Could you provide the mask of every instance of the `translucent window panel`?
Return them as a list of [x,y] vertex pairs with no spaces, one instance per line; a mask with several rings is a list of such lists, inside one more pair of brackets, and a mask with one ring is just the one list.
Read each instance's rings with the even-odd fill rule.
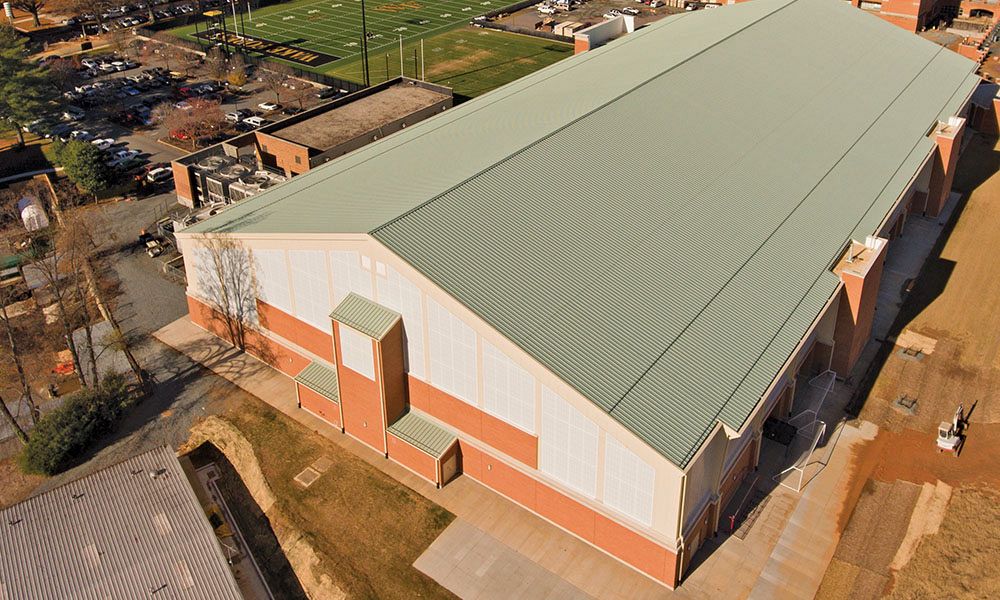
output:
[[483,408],[491,414],[528,432],[535,432],[535,380],[529,373],[494,346],[484,340],[483,345],[483,371],[484,387]]
[[295,317],[328,333],[332,333],[332,326],[329,315],[332,310],[325,252],[318,250],[290,250],[289,255],[291,263],[292,286],[295,302]]
[[256,309],[256,291],[253,287],[253,277],[250,253],[242,247],[226,248],[207,248],[199,245],[190,252],[193,268],[194,282],[188,289],[194,296],[202,300],[213,309],[233,318],[249,323],[255,324],[259,321]]
[[402,314],[407,346],[407,369],[410,374],[421,379],[426,378],[425,367],[423,320],[423,312],[421,302],[421,292],[417,287],[390,266],[379,263],[377,281],[378,303]]
[[590,497],[596,497],[598,448],[599,429],[596,425],[553,391],[543,385],[542,390],[542,404],[541,427],[539,438],[539,466],[540,470],[571,488]]
[[435,386],[464,401],[476,406],[476,383],[477,379],[476,354],[476,335],[474,330],[432,299],[428,298],[428,318],[431,383]]
[[604,503],[618,511],[647,526],[652,525],[655,472],[653,468],[611,435],[607,435],[605,443],[604,487]]
[[372,380],[375,378],[374,369],[374,362],[371,339],[351,328],[341,324],[338,328],[341,348],[342,362],[344,366]]
[[330,255],[333,274],[334,306],[338,305],[349,293],[353,292],[370,300],[373,299],[371,276],[370,270],[363,268],[360,254],[355,251],[331,251]]
[[261,300],[267,304],[292,315],[292,307],[288,268],[284,250],[254,250],[253,254],[256,260],[256,277],[258,284],[258,293]]

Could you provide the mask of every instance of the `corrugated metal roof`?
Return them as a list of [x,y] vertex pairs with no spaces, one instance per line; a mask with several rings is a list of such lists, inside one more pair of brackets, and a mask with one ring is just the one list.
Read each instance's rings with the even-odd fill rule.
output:
[[670,17],[591,52],[561,62],[289,182],[203,223],[198,231],[301,233],[366,231],[674,463],[684,468],[718,420],[738,430],[838,284],[828,266],[850,239],[874,232],[933,145],[925,136],[936,121],[956,112],[976,84],[973,62],[835,0],[760,0],[750,3]]
[[388,427],[388,431],[419,449],[429,454],[435,458],[439,458],[452,444],[457,439],[455,435],[429,421],[423,417],[411,411],[405,414]]
[[243,599],[212,529],[172,450],[165,446],[134,457],[0,511],[0,597],[15,599],[124,599],[160,597],[202,600],[218,599],[237,600]]
[[401,317],[399,313],[386,308],[351,291],[330,315],[331,318],[360,332],[376,340],[381,340]]
[[320,363],[313,361],[296,376],[294,380],[333,401],[339,403],[339,385],[337,371]]

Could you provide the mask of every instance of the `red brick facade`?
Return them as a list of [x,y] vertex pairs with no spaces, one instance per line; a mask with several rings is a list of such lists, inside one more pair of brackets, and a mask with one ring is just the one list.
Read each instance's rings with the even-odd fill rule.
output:
[[339,404],[312,390],[300,384],[296,384],[299,403],[300,407],[305,409],[339,429],[342,429],[341,425],[340,406]]

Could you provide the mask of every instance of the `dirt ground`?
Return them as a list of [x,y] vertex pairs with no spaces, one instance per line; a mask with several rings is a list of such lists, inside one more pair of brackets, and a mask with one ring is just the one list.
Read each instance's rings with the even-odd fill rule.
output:
[[[877,598],[889,593],[895,598],[1000,598],[1000,579],[995,576],[995,562],[1000,553],[1000,467],[995,458],[1000,455],[1000,329],[1000,263],[996,251],[1000,246],[1000,186],[998,142],[978,137],[972,140],[960,162],[955,189],[969,193],[963,200],[958,218],[947,226],[893,327],[896,333],[912,332],[929,339],[933,351],[916,361],[894,349],[882,367],[859,417],[881,427],[877,438],[854,453],[852,490],[839,523],[844,533],[817,598]],[[935,484],[941,481],[955,489],[937,533],[921,536],[908,563],[897,572],[889,566],[909,527],[923,516],[914,514],[916,484]],[[963,404],[970,423],[964,447],[959,457],[935,451],[936,425],[950,420],[958,405]],[[893,408],[891,403],[903,393],[918,399],[917,411],[911,415]]]
[[[312,570],[316,578],[329,576],[337,588],[353,598],[453,598],[449,592],[411,566],[413,562],[454,518],[451,514],[337,445],[308,430],[263,402],[255,401],[224,413],[222,418],[236,427],[251,444],[267,484],[273,492],[274,506],[265,509],[269,518],[275,514],[299,531],[318,559]],[[301,471],[321,457],[332,459],[332,467],[306,489],[293,480]]]
[[6,508],[27,498],[31,493],[46,477],[22,473],[17,464],[15,458],[11,458],[0,461],[0,499],[0,508]]

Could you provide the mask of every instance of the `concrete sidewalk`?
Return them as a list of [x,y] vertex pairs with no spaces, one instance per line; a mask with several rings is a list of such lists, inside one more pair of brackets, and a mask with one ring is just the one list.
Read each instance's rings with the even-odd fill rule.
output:
[[[840,537],[836,529],[843,496],[847,493],[851,447],[867,439],[869,433],[845,425],[830,452],[826,467],[809,471],[810,481],[801,495],[768,483],[768,501],[745,539],[724,534],[707,541],[682,585],[674,592],[466,477],[459,477],[441,490],[298,407],[291,379],[195,326],[185,316],[153,333],[156,338],[356,455],[456,515],[456,520],[418,559],[414,565],[462,598],[504,598],[523,593],[525,580],[533,582],[529,596],[559,598],[724,598],[769,597],[812,598]],[[778,471],[792,461],[781,457]],[[771,478],[762,468],[761,480]]]

